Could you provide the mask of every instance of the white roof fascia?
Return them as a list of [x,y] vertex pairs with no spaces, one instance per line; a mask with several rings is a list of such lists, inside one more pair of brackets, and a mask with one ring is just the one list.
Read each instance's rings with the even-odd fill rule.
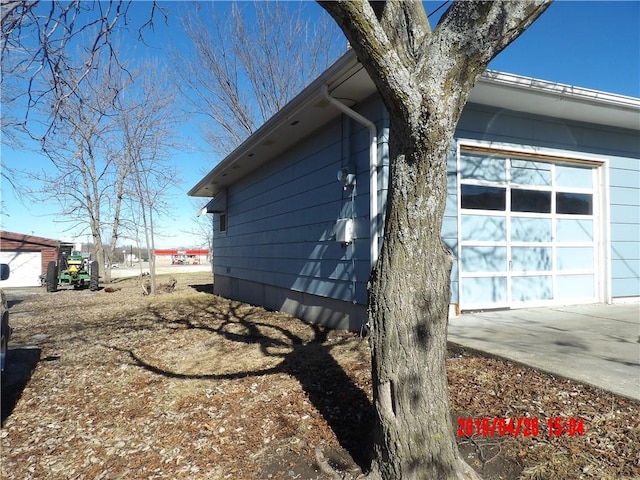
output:
[[[189,196],[211,197],[271,159],[340,114],[322,98],[321,87],[326,84],[339,97],[362,100],[375,91],[375,87],[359,62],[353,50],[348,50],[345,54],[217,165],[188,192]],[[469,97],[469,102],[482,105],[560,119],[577,121],[640,131],[640,98],[626,96],[495,71],[486,71],[478,80]]]
[[487,71],[479,79],[469,97],[469,102],[488,106],[561,119],[577,121],[633,130],[640,130],[640,99],[633,97],[579,87],[501,72]]

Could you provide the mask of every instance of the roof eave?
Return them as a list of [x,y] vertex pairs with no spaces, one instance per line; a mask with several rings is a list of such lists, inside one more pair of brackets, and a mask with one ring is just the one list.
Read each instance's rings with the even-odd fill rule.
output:
[[[281,152],[286,146],[309,134],[324,122],[339,115],[339,111],[329,105],[321,94],[321,87],[328,84],[332,90],[343,88],[349,90],[348,81],[361,71],[362,67],[353,50],[349,50],[281,110],[274,115],[232,152],[219,163],[199,182],[188,192],[188,196],[211,197],[226,187],[233,179],[242,177],[246,172],[235,171],[247,167],[252,170],[264,163],[265,157]],[[375,90],[372,82],[368,80],[370,84],[366,89],[359,88],[358,97],[371,95]],[[284,126],[292,127],[291,131],[276,138],[276,133]]]
[[640,131],[640,99],[633,97],[579,87],[501,72],[488,71],[483,74],[470,94],[469,102],[488,106],[555,118],[589,123]]
[[[329,68],[225,158],[188,192],[189,196],[212,197],[250,172],[271,160],[275,156],[340,114],[321,97],[321,85],[328,85],[335,96],[359,101],[375,92],[375,87],[358,60],[353,50],[349,50]],[[640,99],[501,72],[487,71],[479,79],[469,97],[469,102],[499,108],[566,120],[577,121],[635,130],[640,130]]]

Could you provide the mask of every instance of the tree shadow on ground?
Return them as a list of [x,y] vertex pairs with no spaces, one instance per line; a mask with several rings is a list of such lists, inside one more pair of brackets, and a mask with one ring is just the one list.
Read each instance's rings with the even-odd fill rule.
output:
[[[312,404],[323,417],[335,434],[338,441],[362,471],[369,470],[372,459],[373,446],[372,442],[375,411],[366,393],[358,387],[332,355],[331,351],[346,341],[327,338],[331,329],[318,325],[304,323],[306,336],[296,332],[294,328],[289,329],[261,319],[266,312],[259,308],[237,308],[243,304],[224,300],[226,312],[218,308],[207,312],[200,312],[199,319],[185,318],[178,320],[166,319],[160,310],[153,312],[159,321],[186,329],[205,331],[231,342],[257,346],[264,357],[276,357],[281,359],[276,366],[259,370],[219,374],[185,374],[160,367],[142,358],[133,351],[125,348],[116,348],[128,355],[138,367],[169,378],[190,379],[233,380],[250,376],[259,377],[282,374],[288,375],[296,379]],[[209,285],[190,285],[196,289],[213,287]],[[201,309],[203,305],[193,305],[194,309]],[[203,315],[210,316],[210,320],[203,320]],[[293,317],[290,322],[302,322]]]
[[[349,341],[349,337],[331,334],[332,330],[319,325],[308,324],[292,317],[284,321],[270,321],[272,312],[217,296],[215,301],[192,300],[181,303],[178,311],[168,312],[154,306],[148,306],[145,312],[151,315],[152,328],[167,328],[178,331],[190,330],[202,332],[234,344],[246,345],[248,349],[258,350],[269,366],[239,369],[229,373],[203,370],[193,374],[185,373],[179,368],[168,367],[166,361],[156,360],[132,349],[109,346],[128,356],[134,365],[151,373],[178,380],[240,380],[247,377],[266,378],[275,375],[286,375],[297,380],[309,401],[331,428],[341,448],[324,452],[329,462],[338,471],[353,475],[370,470],[373,452],[373,435],[376,412],[367,395],[353,380],[336,360],[345,351],[338,349]],[[456,437],[460,452],[467,462],[487,479],[517,478],[523,470],[517,462],[501,457],[501,439]],[[279,454],[264,464],[262,472],[279,472],[287,458]],[[452,415],[452,428],[456,427],[459,418],[474,416],[468,412]],[[211,293],[212,284],[189,286],[205,293]],[[317,478],[304,475],[303,470],[296,470],[297,478]],[[272,367],[274,358],[278,363]],[[292,458],[292,463],[301,463]]]
[[26,348],[10,347],[7,352],[5,369],[2,373],[1,384],[1,402],[0,406],[1,414],[1,421],[2,427],[13,411],[25,388],[29,381],[34,370],[41,359],[41,349],[37,348]]
[[10,310],[13,306],[18,305],[24,301],[24,299],[11,299],[7,301],[7,305]]

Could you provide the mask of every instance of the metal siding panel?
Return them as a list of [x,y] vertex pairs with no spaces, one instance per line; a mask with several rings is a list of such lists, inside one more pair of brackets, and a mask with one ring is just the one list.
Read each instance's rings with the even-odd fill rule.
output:
[[610,210],[610,221],[613,223],[621,223],[638,224],[640,221],[640,209],[638,206],[626,205],[618,205],[612,204]]
[[457,226],[457,217],[445,217],[443,220],[441,235],[444,239],[448,239],[457,240],[458,231]]
[[611,239],[611,275],[612,279],[611,292],[613,297],[632,296],[640,295],[640,160],[636,158],[617,157],[610,158],[610,203]]
[[618,279],[633,279],[640,280],[640,260],[636,259],[616,259],[611,261],[612,273],[612,277]]
[[612,248],[612,260],[623,260],[627,259],[636,260],[640,259],[640,242],[626,241],[618,241]]
[[317,167],[307,175],[295,175],[292,171],[282,170],[278,176],[272,176],[260,182],[263,192],[245,190],[241,193],[234,194],[232,204],[236,215],[252,212],[259,206],[277,208],[277,204],[297,196],[301,197],[308,193],[310,189],[335,188],[330,191],[334,194],[329,199],[336,200],[341,198],[339,187],[336,177],[336,173],[340,168],[340,163],[337,159],[322,167]]
[[636,224],[629,224],[611,223],[611,239],[613,244],[618,241],[629,241],[638,242],[640,238],[640,225]]
[[618,279],[614,278],[612,281],[612,297],[625,297],[640,296],[640,279]]
[[[227,200],[228,206],[227,232],[223,235],[217,234],[214,243],[214,272],[225,276],[342,300],[366,303],[366,283],[369,275],[368,222],[368,131],[355,125],[351,127],[352,135],[349,140],[351,159],[342,157],[340,122],[335,122],[303,140],[300,144],[229,188]],[[335,222],[339,217],[356,215],[356,228],[357,240],[347,249],[335,242]],[[355,201],[352,206],[350,190],[344,191],[336,178],[336,171],[352,162],[358,172]],[[380,104],[378,99],[368,107],[381,113]],[[351,259],[351,253],[354,248],[357,258]],[[353,282],[354,267],[357,281]]]
[[[560,148],[572,151],[608,155],[612,155],[612,165],[620,169],[624,165],[633,170],[637,170],[640,153],[640,144],[637,139],[637,131],[603,127],[580,122],[560,121],[554,118],[531,115],[467,103],[457,127],[456,138],[464,138],[545,147]],[[629,159],[614,163],[613,156],[632,157],[631,162]]]
[[610,185],[617,187],[626,187],[635,190],[637,197],[640,197],[640,171],[636,170],[631,170],[611,168],[610,173]]
[[[640,158],[624,157],[615,156],[610,158],[610,168],[613,169],[636,171],[640,170]],[[636,142],[638,142],[636,135]]]
[[[233,213],[236,220],[235,224],[238,226],[266,220],[278,222],[278,228],[289,226],[293,220],[290,216],[295,216],[301,211],[313,210],[319,216],[312,219],[326,221],[334,218],[340,211],[343,201],[340,197],[338,181],[332,188],[324,186],[315,188],[310,185],[306,191],[298,194],[292,193],[276,201],[268,203],[261,202],[253,208],[246,211],[241,214]],[[297,221],[294,225],[300,225]],[[308,221],[304,223],[314,223]]]
[[502,110],[489,109],[475,105],[468,104],[465,108],[457,127],[456,137],[461,138],[468,138],[489,141],[519,143],[530,143],[534,137],[534,120],[529,116],[525,116],[511,112]]
[[447,196],[444,215],[447,217],[453,217],[457,218],[457,195],[449,192]]
[[547,119],[535,118],[533,124],[533,135],[532,140],[543,143],[547,145],[573,145],[580,144],[575,137],[580,135],[570,122],[556,119]]

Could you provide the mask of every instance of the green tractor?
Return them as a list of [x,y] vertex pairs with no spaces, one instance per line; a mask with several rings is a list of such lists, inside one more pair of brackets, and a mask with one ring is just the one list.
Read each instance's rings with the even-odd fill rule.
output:
[[74,251],[62,251],[58,263],[54,261],[49,262],[46,274],[46,286],[47,292],[54,292],[58,290],[58,287],[71,286],[75,289],[88,288],[92,291],[98,290],[99,286],[99,267],[97,261],[87,262],[80,252]]

